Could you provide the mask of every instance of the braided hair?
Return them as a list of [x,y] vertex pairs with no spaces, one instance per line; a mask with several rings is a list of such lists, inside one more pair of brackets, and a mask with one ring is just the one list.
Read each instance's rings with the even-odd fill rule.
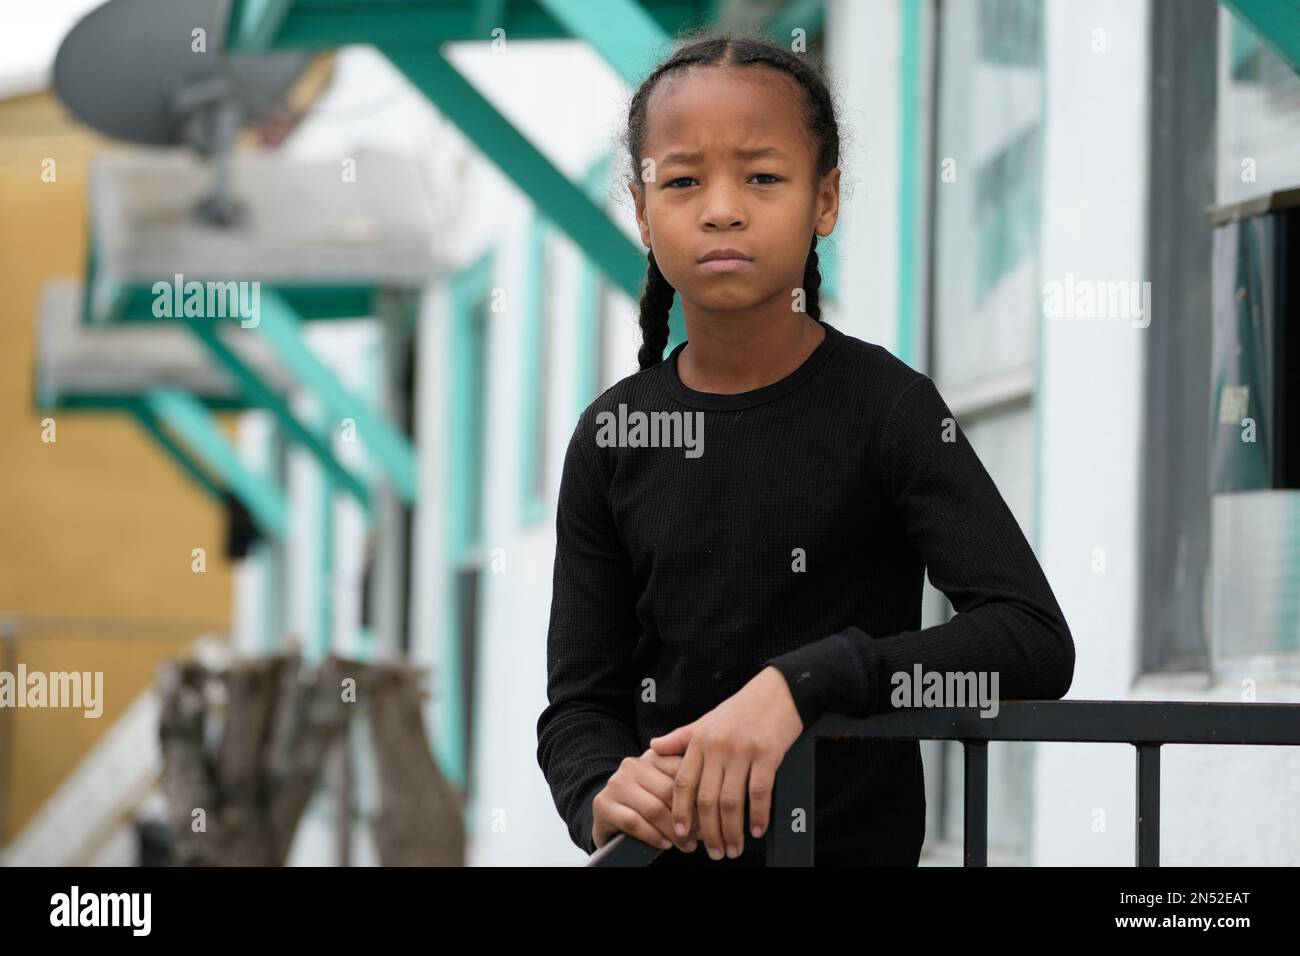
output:
[[[819,62],[803,54],[792,52],[764,37],[710,32],[695,36],[679,47],[648,76],[631,98],[625,137],[632,178],[638,189],[645,189],[640,173],[647,122],[647,103],[660,78],[699,65],[759,65],[782,71],[793,77],[806,93],[803,105],[806,127],[816,144],[815,174],[819,178],[839,164],[840,134],[834,101]],[[643,339],[638,355],[639,368],[643,370],[662,361],[669,334],[669,315],[676,291],[661,272],[651,249],[647,256],[647,275],[639,306],[639,323]],[[819,294],[821,283],[817,250],[818,237],[814,231],[803,277],[804,303],[806,312],[820,322]]]

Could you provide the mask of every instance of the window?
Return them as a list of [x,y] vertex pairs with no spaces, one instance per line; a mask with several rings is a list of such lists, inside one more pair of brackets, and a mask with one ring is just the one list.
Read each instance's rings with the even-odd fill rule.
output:
[[552,360],[554,344],[554,277],[556,273],[554,244],[544,238],[541,249],[540,284],[536,293],[540,299],[539,320],[540,327],[536,332],[535,346],[537,350],[536,362],[538,370],[530,426],[533,431],[535,452],[530,470],[531,474],[530,494],[534,500],[544,498],[546,494],[547,454],[547,439],[550,402],[549,398],[552,375]]
[[1152,127],[1167,134],[1152,138],[1147,268],[1153,287],[1165,289],[1147,330],[1145,441],[1142,546],[1141,669],[1147,673],[1189,671],[1264,678],[1295,675],[1300,669],[1297,641],[1300,626],[1300,492],[1207,493],[1211,393],[1212,231],[1202,214],[1208,206],[1232,203],[1300,185],[1300,79],[1225,7],[1206,2],[1153,5]]
[[934,134],[933,219],[933,303],[929,370],[946,397],[1004,382],[1025,397],[1030,393],[1037,346],[1037,320],[1039,312],[1038,233],[1040,178],[1042,76],[1037,54],[1026,54],[1023,36],[1031,31],[1037,48],[1041,28],[1037,3],[983,0],[979,3],[941,2],[938,9],[938,117]]
[[[1035,442],[1033,408],[1040,295],[1038,267],[1042,88],[1040,6],[1032,0],[940,1],[935,19],[937,108],[933,133],[930,311],[926,338],[928,370],[1030,541],[1035,540]],[[990,861],[1024,862],[1028,851],[1031,742],[992,742],[988,749],[989,788],[988,831]],[[928,741],[922,745],[927,774],[927,852],[945,855],[963,836],[963,761],[960,743]],[[952,616],[951,604],[926,580],[924,625],[939,624]]]
[[[1256,491],[1210,495],[1209,636],[1210,668],[1225,677],[1300,678],[1300,491]],[[1225,7],[1218,11],[1219,35],[1217,63],[1218,128],[1215,132],[1216,204],[1228,204],[1300,185],[1300,78],[1252,30]],[[1207,432],[1210,426],[1204,405],[1197,426]],[[1198,324],[1198,334],[1210,337],[1209,318]]]
[[1256,37],[1252,29],[1224,8],[1218,11],[1219,30],[1218,65],[1219,120],[1216,139],[1218,162],[1216,203],[1225,204],[1300,185],[1300,78]]

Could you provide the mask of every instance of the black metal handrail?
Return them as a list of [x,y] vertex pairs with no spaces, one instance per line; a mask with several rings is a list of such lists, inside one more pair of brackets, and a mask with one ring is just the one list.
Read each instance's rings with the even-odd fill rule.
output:
[[[815,743],[818,738],[853,738],[961,741],[964,752],[964,866],[987,866],[987,744],[991,741],[1022,741],[1130,744],[1136,750],[1136,866],[1159,866],[1160,747],[1166,744],[1300,746],[1300,704],[1049,700],[1045,701],[1000,701],[997,716],[982,716],[979,708],[922,708],[898,710],[861,717],[828,714],[801,735],[786,754],[774,780],[772,821],[787,819],[793,807],[808,807],[806,831],[783,826],[768,829],[766,850],[768,866],[810,866],[814,864]],[[620,833],[589,857],[587,866],[645,866],[667,851]]]

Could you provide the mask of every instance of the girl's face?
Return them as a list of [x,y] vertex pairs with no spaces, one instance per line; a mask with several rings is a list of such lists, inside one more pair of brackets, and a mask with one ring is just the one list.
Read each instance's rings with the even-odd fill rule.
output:
[[[659,82],[647,104],[647,126],[643,151],[642,188],[630,184],[643,243],[652,249],[662,274],[696,313],[750,312],[759,307],[788,313],[793,307],[792,290],[801,287],[812,234],[829,235],[837,220],[839,168],[816,179],[814,148],[801,115],[804,93],[793,77],[768,67],[695,67]],[[704,257],[723,248],[737,251],[745,259],[708,263]]]

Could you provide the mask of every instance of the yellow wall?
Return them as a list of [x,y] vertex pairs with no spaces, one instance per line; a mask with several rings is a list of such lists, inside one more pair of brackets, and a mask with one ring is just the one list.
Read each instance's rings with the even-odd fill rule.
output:
[[[7,617],[18,620],[17,655],[0,666],[13,671],[20,660],[31,670],[104,671],[104,714],[88,720],[78,711],[0,709],[0,722],[8,721],[13,750],[6,818],[0,826],[0,842],[11,839],[113,721],[153,679],[157,664],[204,631],[226,631],[230,619],[231,569],[224,557],[225,536],[223,512],[124,414],[73,411],[39,412],[33,407],[34,329],[41,285],[47,278],[83,275],[87,246],[87,165],[95,153],[115,147],[70,119],[51,93],[0,100],[0,635]],[[42,442],[41,418],[48,413],[57,421],[57,442]],[[191,550],[206,550],[207,573],[191,571]],[[57,181],[42,182],[42,159],[57,162]],[[224,418],[227,433],[233,435],[234,417]]]

